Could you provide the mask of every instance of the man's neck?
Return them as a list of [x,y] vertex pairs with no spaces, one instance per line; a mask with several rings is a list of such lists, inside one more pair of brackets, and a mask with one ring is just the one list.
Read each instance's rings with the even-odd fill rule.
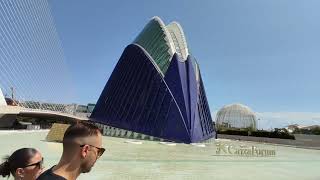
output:
[[63,177],[68,180],[76,180],[78,176],[79,176],[81,172],[80,170],[79,163],[75,162],[71,160],[65,160],[61,159],[59,163],[57,165],[53,167],[52,171],[53,173]]

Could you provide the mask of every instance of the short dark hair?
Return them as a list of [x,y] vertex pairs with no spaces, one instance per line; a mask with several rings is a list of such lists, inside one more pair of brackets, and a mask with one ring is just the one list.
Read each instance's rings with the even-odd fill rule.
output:
[[4,162],[1,164],[0,165],[0,175],[4,177],[8,176],[9,177],[10,175],[10,171],[14,177],[16,169],[25,167],[26,166],[30,163],[31,158],[38,152],[36,149],[32,148],[22,148],[17,150],[10,156],[8,156],[4,158]]
[[64,146],[67,142],[76,138],[87,137],[97,135],[102,132],[101,131],[94,123],[90,122],[79,121],[74,124],[70,125],[67,129],[64,134],[63,141]]

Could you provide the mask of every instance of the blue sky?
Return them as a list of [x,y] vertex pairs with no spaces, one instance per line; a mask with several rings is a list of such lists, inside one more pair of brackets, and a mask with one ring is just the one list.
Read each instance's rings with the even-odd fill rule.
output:
[[62,44],[67,63],[76,89],[77,103],[96,102],[101,92],[124,48],[132,42],[151,17],[158,16],[167,24],[172,21],[178,21],[183,27],[191,53],[197,58],[200,66],[210,107],[213,114],[224,105],[237,102],[249,106],[261,116],[263,126],[281,126],[292,123],[311,124],[320,124],[320,85],[319,81],[320,75],[320,35],[320,13],[318,9],[320,1],[314,0],[303,1],[291,0],[240,0],[164,1],[129,1],[119,0],[115,1],[93,0],[88,1],[82,0],[49,0],[51,9]]

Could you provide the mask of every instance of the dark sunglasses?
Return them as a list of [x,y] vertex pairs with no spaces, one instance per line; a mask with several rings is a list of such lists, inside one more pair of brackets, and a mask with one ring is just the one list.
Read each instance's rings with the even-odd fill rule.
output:
[[84,147],[86,145],[96,148],[98,151],[97,156],[98,158],[102,156],[105,151],[105,148],[100,148],[92,145],[86,144],[82,145],[80,145],[80,147]]
[[44,167],[43,166],[44,158],[42,158],[42,160],[36,163],[30,164],[23,167],[24,168],[32,166],[36,166],[40,169]]

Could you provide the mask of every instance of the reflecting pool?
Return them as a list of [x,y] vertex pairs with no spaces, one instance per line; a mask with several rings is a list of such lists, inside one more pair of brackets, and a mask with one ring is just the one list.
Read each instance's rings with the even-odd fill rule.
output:
[[[320,179],[320,150],[303,149],[277,145],[219,139],[215,141],[202,144],[187,145],[187,144],[162,143],[154,141],[138,141],[105,136],[103,139],[103,145],[107,149],[105,153],[97,162],[95,166],[90,173],[81,175],[79,179],[82,180],[88,179],[92,180],[125,179],[170,179],[174,180],[181,179],[185,180],[198,179],[204,180],[221,179],[241,179],[245,180],[252,179],[282,179],[313,180]],[[0,131],[0,155],[1,157],[21,147],[35,147],[41,151],[45,159],[45,167],[48,168],[57,163],[62,152],[62,144],[58,143],[46,142],[45,139],[48,131]],[[274,150],[275,156],[269,156],[241,155],[235,153],[237,148],[251,149],[253,147],[260,149]],[[229,145],[217,154],[218,145],[224,144]],[[228,151],[228,146],[233,146],[232,155]]]

